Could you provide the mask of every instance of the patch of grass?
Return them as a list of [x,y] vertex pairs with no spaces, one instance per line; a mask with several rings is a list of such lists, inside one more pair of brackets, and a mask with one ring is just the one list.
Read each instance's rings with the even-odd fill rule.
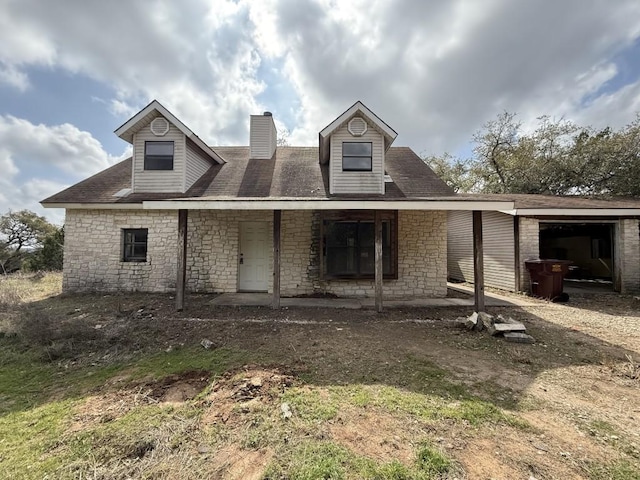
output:
[[93,476],[100,478],[122,478],[137,477],[138,469],[145,471],[159,466],[154,457],[166,458],[184,449],[190,452],[194,441],[200,440],[200,433],[198,429],[199,410],[190,406],[176,406],[160,404],[140,406],[130,411],[122,417],[107,423],[100,423],[88,426],[79,432],[64,434],[58,447],[57,456],[63,460],[63,465],[56,472],[57,478],[86,478]]
[[352,455],[344,448],[330,442],[306,441],[301,443],[277,463],[272,464],[267,470],[263,478],[267,480],[287,479],[306,480],[316,480],[320,479],[331,480],[338,480],[346,478],[347,470],[347,463],[352,459]]
[[282,396],[282,402],[288,402],[295,416],[305,421],[316,422],[322,422],[330,420],[334,418],[338,412],[339,404],[338,399],[333,395],[323,395],[317,390],[304,387],[295,387],[287,390]]
[[371,467],[371,471],[367,472],[366,469],[363,473],[363,477],[373,480],[415,480],[415,472],[412,472],[410,468],[395,459],[394,461],[380,465],[373,464]]
[[424,445],[418,450],[414,465],[406,465],[396,460],[389,462],[378,463],[372,459],[356,455],[347,449],[332,442],[313,440],[304,440],[293,448],[283,449],[278,459],[270,465],[263,479],[269,480],[300,479],[304,480],[353,478],[371,480],[434,480],[442,477],[453,469],[453,461],[436,450]]
[[450,459],[437,450],[428,445],[424,444],[419,449],[417,455],[417,464],[419,469],[430,477],[436,477],[446,473],[452,468],[453,464]]
[[605,465],[596,465],[588,468],[588,472],[590,480],[640,480],[640,469],[636,466],[625,460]]
[[608,435],[615,434],[616,430],[613,425],[608,422],[601,420],[593,420],[589,425],[589,430],[593,433],[591,434],[597,433],[603,435]]
[[39,350],[35,349],[24,350],[21,345],[10,339],[0,339],[0,414],[35,407],[53,397],[58,398],[72,398],[103,384],[106,380],[122,369],[122,365],[108,365],[104,366],[96,365],[73,367],[42,361]]
[[238,367],[251,362],[257,362],[261,359],[254,355],[242,350],[223,348],[208,350],[201,347],[175,348],[168,352],[160,352],[142,357],[132,364],[131,373],[134,378],[140,378],[149,376],[158,379],[169,375],[191,370],[205,370],[210,372],[214,375],[218,375],[230,369]]
[[442,417],[460,421],[463,420],[474,426],[478,426],[485,423],[500,423],[505,421],[506,417],[502,411],[492,404],[478,400],[465,400],[458,402],[454,402],[447,405],[440,409],[436,415]]
[[0,307],[4,308],[8,307],[12,307],[22,303],[38,301],[61,293],[62,285],[62,272],[39,272],[37,273],[16,273],[8,275],[0,275]]
[[249,450],[256,450],[270,445],[277,444],[285,436],[282,431],[277,427],[283,425],[277,419],[277,413],[271,415],[267,412],[254,412],[251,419],[243,430],[239,441],[242,448]]
[[[504,412],[492,404],[476,398],[458,401],[448,402],[440,397],[433,395],[425,395],[386,386],[363,386],[369,393],[369,404],[391,411],[400,411],[417,417],[425,421],[431,421],[443,419],[450,419],[456,421],[464,421],[473,426],[479,426],[486,423],[501,424],[507,424],[519,428],[525,429],[529,428],[528,423]],[[362,398],[365,394],[359,394],[358,398]],[[344,398],[350,399],[349,395]]]
[[0,450],[2,459],[0,465],[4,478],[44,478],[55,471],[62,464],[62,460],[56,456],[47,454],[51,449],[55,448],[64,429],[74,402],[68,401],[49,403],[31,410],[11,413],[0,417]]

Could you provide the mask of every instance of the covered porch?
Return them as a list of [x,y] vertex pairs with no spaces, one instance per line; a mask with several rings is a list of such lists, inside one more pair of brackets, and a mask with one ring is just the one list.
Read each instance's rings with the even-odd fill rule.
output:
[[[317,301],[317,292],[329,292],[324,301],[357,300],[357,305],[375,308],[380,313],[385,305],[389,307],[403,305],[428,306],[429,302],[457,300],[437,297],[446,297],[446,212],[452,210],[473,211],[473,228],[468,234],[473,237],[475,285],[473,299],[474,311],[485,310],[483,274],[482,212],[510,209],[512,202],[463,200],[453,197],[417,200],[291,199],[211,199],[201,198],[144,202],[143,209],[175,210],[178,218],[177,247],[176,309],[184,310],[186,290],[193,290],[193,271],[205,244],[215,243],[211,236],[216,235],[219,242],[228,240],[216,230],[222,230],[234,241],[209,259],[207,276],[224,275],[221,265],[226,265],[226,274],[235,283],[223,290],[224,294],[248,292],[259,293],[260,304],[264,304],[267,297],[272,308],[279,308],[294,300]],[[263,267],[255,276],[269,274],[266,282],[253,284],[245,282],[248,267],[247,243],[238,239],[250,234],[239,232],[249,223],[264,224],[262,236],[268,235],[268,251],[261,257],[271,264]],[[210,215],[228,218],[226,226],[202,229],[196,221]],[[350,239],[343,245],[331,239],[333,235],[341,238],[348,229],[360,232],[361,240]],[[307,283],[305,293],[292,296],[291,283],[297,280]],[[291,249],[297,243],[299,249],[302,241],[305,258],[300,265],[300,255]],[[243,218],[258,218],[261,222],[241,222]],[[340,235],[334,235],[334,222],[340,225]],[[293,218],[304,219],[296,224]]]

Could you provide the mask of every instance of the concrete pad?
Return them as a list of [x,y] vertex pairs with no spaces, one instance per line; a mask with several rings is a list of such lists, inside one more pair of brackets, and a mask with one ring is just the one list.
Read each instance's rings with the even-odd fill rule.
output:
[[237,306],[270,306],[273,298],[271,294],[265,293],[242,293],[227,293],[221,294],[212,299],[210,303],[212,305]]
[[359,299],[322,298],[281,298],[281,306],[292,307],[328,308],[357,309],[362,309],[362,304]]
[[[320,298],[298,297],[287,298],[283,297],[281,301],[281,307],[333,308],[352,309],[368,308],[367,309],[375,308],[375,298]],[[387,300],[383,301],[383,308],[418,308],[441,307],[468,307],[473,308],[474,304],[473,296],[467,299],[462,298],[422,298]],[[209,302],[210,305],[233,306],[262,306],[267,307],[272,305],[272,294],[255,292],[243,292],[241,293],[226,293],[218,295]],[[486,306],[527,306],[540,304],[526,299],[521,300],[516,298],[500,296],[492,293],[486,295]]]

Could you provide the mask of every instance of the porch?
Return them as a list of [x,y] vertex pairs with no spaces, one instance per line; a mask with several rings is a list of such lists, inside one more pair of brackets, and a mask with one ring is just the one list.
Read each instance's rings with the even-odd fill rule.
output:
[[[355,310],[366,309],[374,309],[376,305],[375,298],[337,298],[315,297],[280,297],[280,308],[330,308]],[[397,300],[386,300],[383,305],[387,308],[418,308],[441,307],[466,307],[473,308],[475,302],[473,289],[461,287],[450,283],[447,288],[456,292],[467,293],[466,298],[447,297],[443,298],[421,298]],[[209,302],[210,305],[239,307],[246,306],[270,307],[273,303],[273,295],[268,293],[241,292],[237,293],[222,293]],[[522,307],[538,305],[540,302],[526,297],[520,298],[492,293],[485,293],[485,307]]]
[[[244,295],[226,290],[218,301],[224,304],[239,304],[269,305],[276,309],[283,306],[306,304],[312,306],[328,301],[334,305],[344,303],[344,308],[372,308],[381,313],[383,304],[390,307],[415,306],[459,306],[472,305],[475,311],[485,310],[485,299],[483,282],[482,211],[503,209],[509,207],[509,202],[481,202],[446,198],[403,201],[352,200],[327,201],[289,200],[249,200],[223,201],[196,199],[144,202],[144,209],[178,209],[178,242],[176,294],[176,307],[179,311],[184,308],[185,296],[190,281],[188,271],[189,249],[194,247],[193,240],[189,241],[190,210],[196,215],[205,210],[225,210],[231,215],[235,212],[237,218],[248,210],[261,214],[270,227],[270,249],[271,277],[268,288],[255,295]],[[366,213],[370,227],[371,244],[366,252],[369,274],[367,278],[339,279],[343,284],[365,282],[370,292],[355,300],[313,298],[287,294],[281,290],[282,281],[288,279],[286,257],[282,253],[284,241],[299,232],[283,231],[283,215],[297,212],[321,212],[321,231],[325,220],[340,211]],[[395,262],[388,252],[389,244],[388,233],[394,222],[392,212],[408,215],[433,212],[439,215],[448,210],[467,210],[473,212],[473,227],[468,234],[473,238],[475,282],[473,301],[445,298],[446,293],[446,220],[425,239],[411,231],[403,230],[402,221],[397,229],[398,244],[410,233],[420,239],[411,248],[411,255],[434,247],[429,244],[435,236],[444,238],[444,245],[433,259],[440,258],[435,267],[428,258],[421,258],[419,263],[401,252],[397,255],[404,259],[406,268],[403,273],[401,268],[390,273],[388,269]],[[444,289],[434,297],[416,291],[412,282],[424,283],[426,276],[422,273],[432,269]],[[324,270],[327,266],[325,236],[320,232],[320,245],[314,249],[321,282],[332,282],[336,280]],[[243,253],[238,251],[238,272],[243,264]]]

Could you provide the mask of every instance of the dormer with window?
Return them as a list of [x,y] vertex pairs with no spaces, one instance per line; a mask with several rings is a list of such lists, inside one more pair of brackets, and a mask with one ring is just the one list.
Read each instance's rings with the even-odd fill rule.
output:
[[133,148],[132,177],[132,192],[165,193],[184,193],[214,164],[221,164],[225,161],[170,112],[155,100],[114,132],[124,140],[132,144]]
[[319,133],[320,163],[329,165],[329,186],[331,195],[368,194],[377,194],[381,195],[385,193],[385,154],[398,134],[360,102],[356,103]]

